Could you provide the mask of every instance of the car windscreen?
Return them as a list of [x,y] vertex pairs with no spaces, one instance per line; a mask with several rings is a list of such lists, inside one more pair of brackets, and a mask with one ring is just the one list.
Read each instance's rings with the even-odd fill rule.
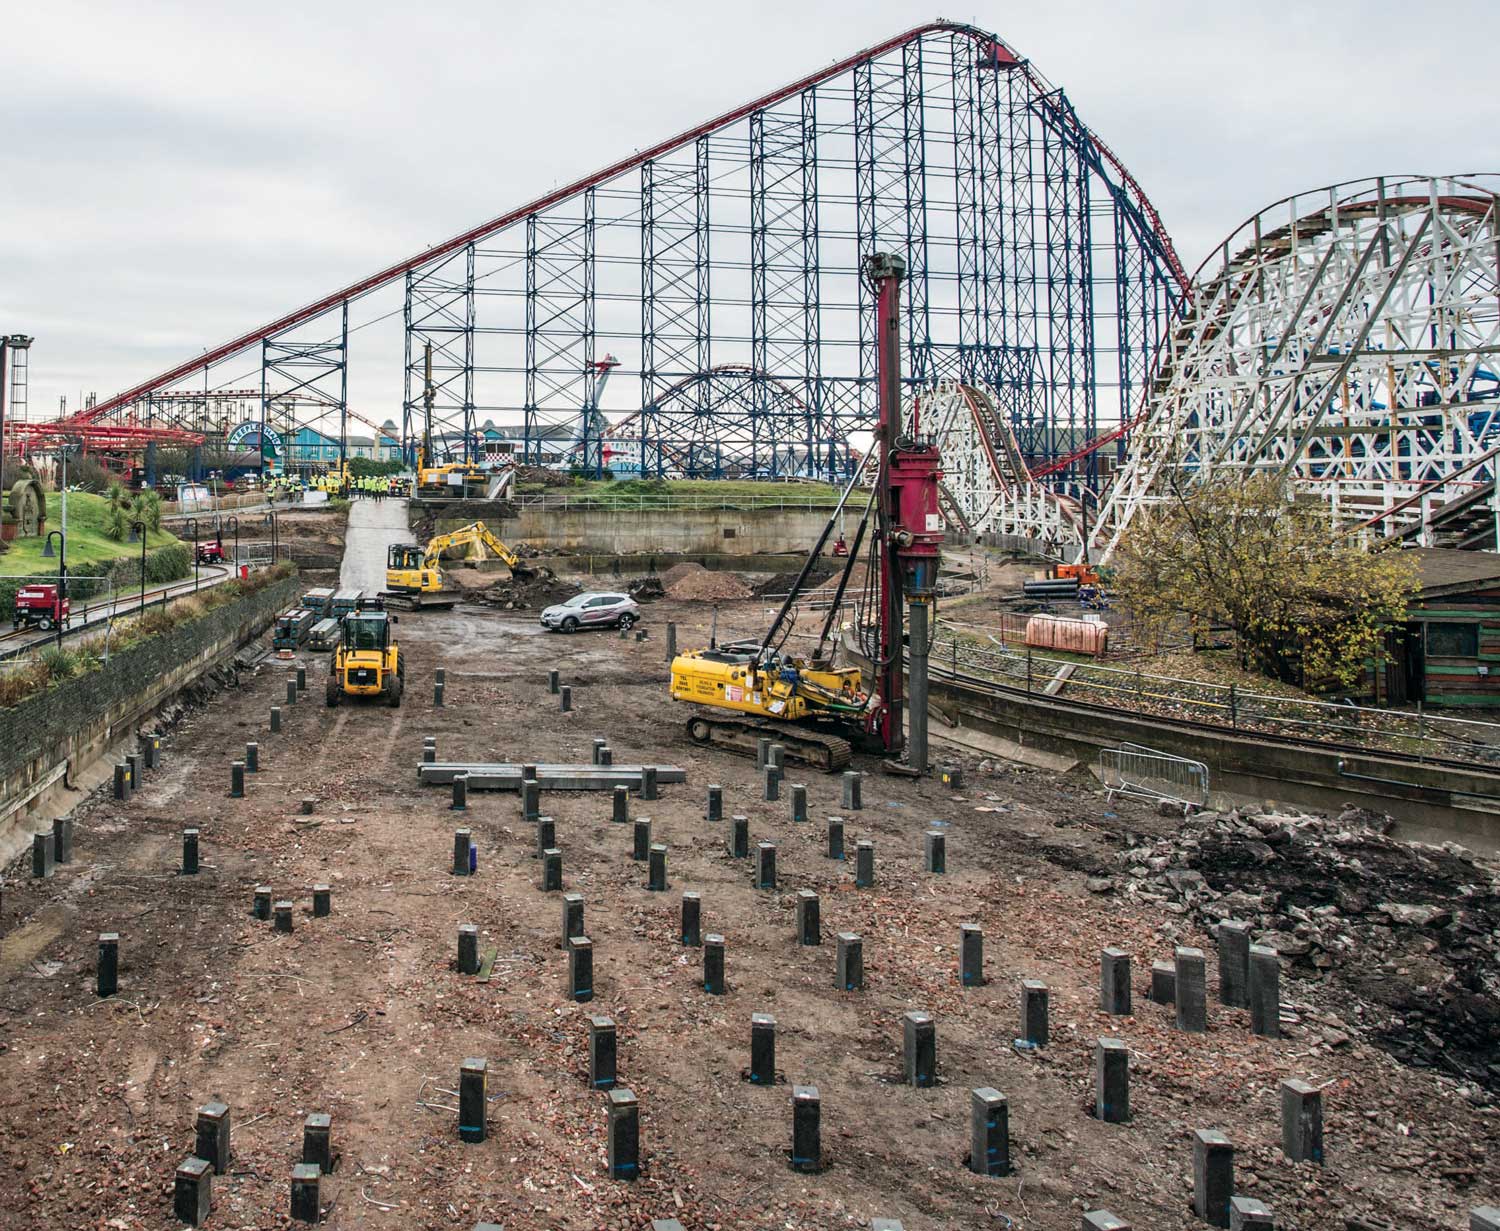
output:
[[588,594],[579,594],[565,601],[562,606],[570,608],[576,608],[584,606],[593,596]]

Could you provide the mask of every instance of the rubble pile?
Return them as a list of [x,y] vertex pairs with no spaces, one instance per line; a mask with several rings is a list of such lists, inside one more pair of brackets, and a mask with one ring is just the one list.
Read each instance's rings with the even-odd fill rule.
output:
[[526,609],[540,609],[565,601],[581,591],[576,584],[558,579],[549,570],[543,569],[534,576],[505,578],[481,590],[466,592],[466,600],[507,610]]
[[653,574],[633,581],[628,586],[628,594],[638,602],[653,601],[664,597],[665,591],[661,579]]
[[1291,976],[1331,984],[1348,1025],[1410,1065],[1439,1068],[1475,1085],[1470,1098],[1491,1103],[1500,1091],[1500,879],[1453,842],[1435,846],[1392,838],[1390,818],[1349,807],[1336,818],[1287,811],[1198,813],[1170,837],[1134,844],[1120,854],[1126,896],[1190,917],[1210,932],[1221,919],[1243,919],[1255,926],[1255,943],[1275,946]]

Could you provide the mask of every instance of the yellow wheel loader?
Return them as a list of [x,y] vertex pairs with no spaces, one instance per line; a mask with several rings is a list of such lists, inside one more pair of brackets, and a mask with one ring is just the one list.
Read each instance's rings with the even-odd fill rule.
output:
[[382,700],[392,708],[400,706],[404,684],[404,663],[392,631],[398,618],[383,611],[359,608],[344,618],[341,638],[333,654],[326,689],[326,702],[329,707],[336,707],[346,697]]

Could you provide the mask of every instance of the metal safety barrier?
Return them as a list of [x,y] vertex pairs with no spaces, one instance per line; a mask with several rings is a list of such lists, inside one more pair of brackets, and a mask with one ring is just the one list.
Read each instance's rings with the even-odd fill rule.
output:
[[1182,805],[1184,813],[1192,806],[1206,807],[1209,794],[1209,772],[1205,763],[1124,742],[1118,748],[1101,750],[1098,765],[1110,802],[1117,796],[1170,802]]

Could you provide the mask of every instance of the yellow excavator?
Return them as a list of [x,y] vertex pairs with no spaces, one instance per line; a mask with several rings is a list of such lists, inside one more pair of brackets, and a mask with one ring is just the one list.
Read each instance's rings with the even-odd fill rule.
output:
[[394,544],[389,547],[385,590],[381,595],[387,606],[397,609],[450,609],[458,602],[460,590],[446,582],[441,567],[443,552],[460,547],[478,549],[478,562],[492,556],[506,564],[514,577],[525,580],[536,576],[536,571],[523,563],[519,556],[491,532],[482,521],[476,521],[455,531],[435,536],[423,547],[415,544]]

